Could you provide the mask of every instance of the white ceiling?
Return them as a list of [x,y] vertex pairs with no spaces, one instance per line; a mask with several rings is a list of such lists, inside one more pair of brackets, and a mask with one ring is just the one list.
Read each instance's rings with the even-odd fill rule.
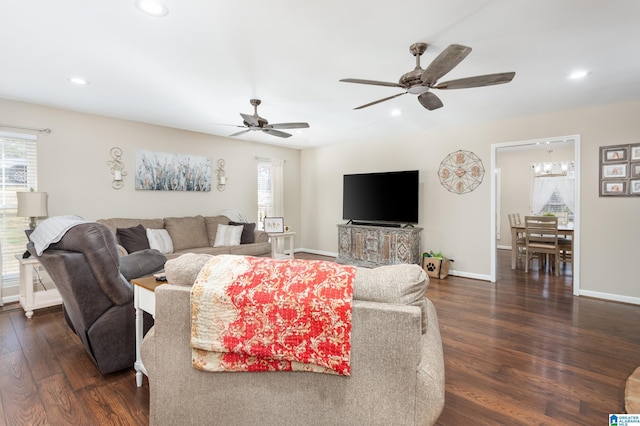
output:
[[[258,1],[164,0],[171,13],[162,19],[146,16],[134,7],[134,1],[60,0],[0,0],[0,97],[224,136],[237,132],[237,128],[218,124],[242,125],[239,112],[252,114],[251,97],[263,100],[257,112],[272,123],[306,121],[312,126],[286,140],[255,131],[240,137],[247,140],[301,148],[387,137],[396,138],[437,128],[616,102],[640,99],[640,0],[413,0],[377,1],[335,0],[313,1],[287,0]],[[448,44],[472,46],[473,52],[441,81],[489,73],[516,71],[513,82],[497,86],[436,92],[445,106],[435,111],[425,110],[411,93],[355,112],[354,107],[398,93],[401,89],[338,82],[343,77],[395,82],[415,66],[408,46],[419,41],[430,45],[420,61],[424,69]],[[567,75],[578,68],[590,70],[590,76],[580,81],[568,80]],[[66,80],[76,75],[91,81],[87,87],[75,87]],[[391,116],[392,108],[402,110],[401,116]],[[48,123],[32,123],[45,128]]]

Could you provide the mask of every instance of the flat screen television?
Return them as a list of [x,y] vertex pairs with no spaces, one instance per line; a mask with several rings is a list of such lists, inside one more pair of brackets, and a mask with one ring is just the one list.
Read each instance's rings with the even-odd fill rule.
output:
[[390,172],[355,174],[345,174],[343,180],[343,219],[356,223],[375,224],[413,224],[418,223],[419,202],[419,171],[415,170]]

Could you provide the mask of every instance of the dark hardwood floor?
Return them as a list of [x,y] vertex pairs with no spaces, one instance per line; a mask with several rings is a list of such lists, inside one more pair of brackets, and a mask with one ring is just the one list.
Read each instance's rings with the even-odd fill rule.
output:
[[[521,269],[511,271],[508,252],[500,251],[497,284],[450,276],[443,280],[432,280],[426,294],[434,303],[438,311],[446,367],[446,403],[438,425],[549,424],[571,424],[594,425],[608,424],[608,413],[624,413],[624,381],[640,363],[640,306],[572,296],[570,267],[558,278],[533,268],[527,276]],[[67,327],[59,307],[37,310],[32,319],[26,319],[20,307],[15,304],[0,308],[0,425],[104,425],[148,425],[148,382],[136,389],[133,369],[106,376],[101,375],[87,356],[78,339]],[[324,257],[300,253],[295,257],[329,259]]]

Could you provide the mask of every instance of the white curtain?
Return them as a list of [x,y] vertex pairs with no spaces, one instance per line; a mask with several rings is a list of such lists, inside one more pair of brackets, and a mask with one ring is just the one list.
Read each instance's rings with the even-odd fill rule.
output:
[[567,177],[556,177],[556,187],[565,204],[571,212],[575,212],[575,180]]
[[555,177],[533,177],[531,185],[531,195],[530,206],[532,214],[540,214],[554,192],[556,188],[555,181],[554,183]]
[[533,177],[531,180],[531,195],[530,206],[532,214],[540,214],[552,195],[557,190],[563,201],[570,211],[574,213],[575,203],[575,180],[565,177]]
[[284,195],[283,186],[284,174],[283,172],[284,160],[271,160],[271,216],[280,217],[284,217]]

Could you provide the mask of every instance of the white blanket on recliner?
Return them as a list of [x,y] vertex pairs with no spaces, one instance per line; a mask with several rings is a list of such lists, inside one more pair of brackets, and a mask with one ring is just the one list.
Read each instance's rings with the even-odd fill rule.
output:
[[60,241],[67,231],[78,224],[87,223],[87,221],[78,216],[70,215],[65,216],[57,216],[46,219],[39,224],[29,237],[29,239],[33,242],[37,255],[41,256],[43,252],[47,249],[49,245]]

